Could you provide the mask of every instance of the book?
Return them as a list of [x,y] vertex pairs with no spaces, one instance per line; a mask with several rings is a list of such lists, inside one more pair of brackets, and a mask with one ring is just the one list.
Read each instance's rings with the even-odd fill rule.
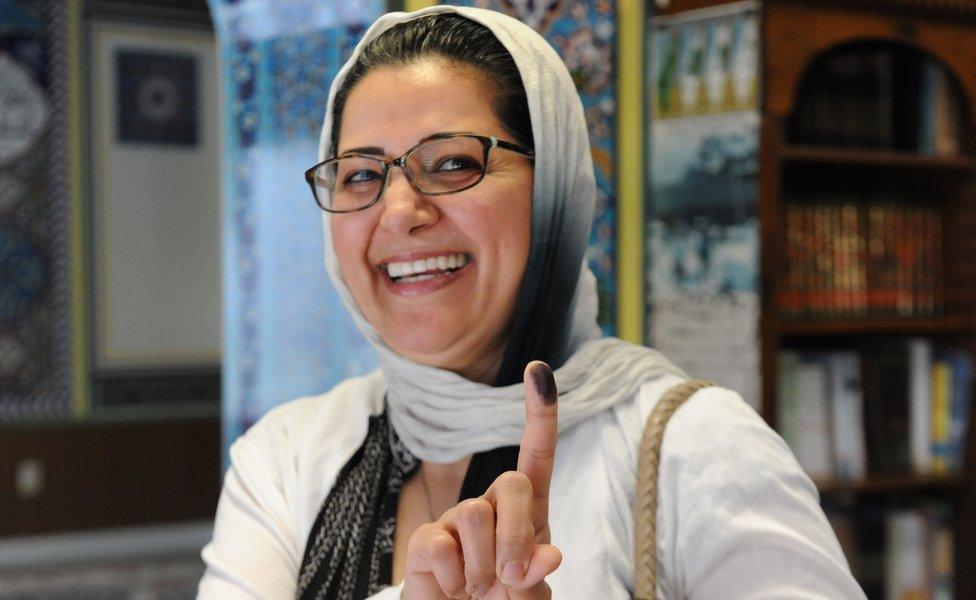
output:
[[833,443],[837,477],[847,479],[861,479],[865,477],[867,468],[865,443],[864,438],[863,403],[860,355],[855,351],[831,352],[827,357],[830,375],[830,390],[833,430],[834,437]]
[[952,368],[945,360],[935,360],[931,374],[932,383],[931,404],[932,465],[931,470],[934,474],[943,475],[948,473],[950,469],[950,447],[949,440],[950,436]]
[[879,341],[865,347],[862,355],[865,432],[868,455],[868,470],[872,473],[904,473],[910,470],[909,440],[910,436],[909,405],[908,391],[910,387],[908,361],[908,354],[903,343]]
[[811,478],[821,480],[831,478],[834,473],[831,440],[828,392],[828,374],[827,365],[822,355],[815,353],[805,353],[801,355],[794,374],[795,406],[795,443],[793,447],[797,459],[804,470]]
[[952,76],[942,64],[932,59],[890,49],[861,47],[855,50],[829,53],[807,74],[799,103],[790,122],[790,138],[802,144],[887,149],[931,155],[951,155],[960,153],[965,109]]
[[890,147],[894,140],[895,106],[894,101],[894,59],[889,51],[880,48],[872,50],[859,49],[855,51],[829,53],[808,77],[808,84],[801,93],[802,102],[798,107],[791,123],[791,137],[803,143],[857,147]]
[[816,479],[832,477],[851,480],[863,479],[870,474],[901,474],[910,473],[942,475],[962,470],[970,415],[976,384],[976,360],[971,352],[959,348],[935,344],[927,337],[879,339],[863,343],[859,350],[843,349],[809,351],[783,350],[778,356],[777,428],[806,472]]
[[953,596],[955,577],[953,514],[951,506],[941,502],[925,502],[911,506],[889,507],[886,502],[868,501],[849,508],[826,507],[825,511],[855,577],[869,598],[883,598],[895,600],[950,600]]
[[931,593],[932,600],[953,600],[955,567],[954,552],[955,542],[950,509],[946,506],[936,505],[929,509],[929,514],[931,521],[930,531],[931,535],[930,543]]
[[921,119],[919,151],[924,154],[943,155],[951,155],[958,154],[960,150],[960,140],[962,108],[954,91],[949,74],[939,63],[929,60],[923,68]]
[[919,102],[919,130],[918,134],[919,142],[918,151],[923,154],[935,154],[935,130],[936,126],[935,91],[939,68],[937,64],[927,61],[923,66],[920,79]]
[[948,467],[950,471],[959,472],[964,468],[966,437],[968,429],[969,419],[974,393],[974,359],[971,353],[963,349],[952,347],[940,348],[940,356],[949,364],[949,396],[948,445],[947,449]]
[[905,317],[936,315],[941,312],[942,248],[941,211],[936,207],[917,207],[898,202],[896,198],[848,200],[825,197],[802,200],[806,204],[789,204],[786,215],[786,262],[782,288],[777,291],[778,303],[785,316],[827,318],[873,315],[895,315]]
[[933,430],[931,421],[932,407],[932,365],[933,343],[925,338],[917,337],[908,340],[907,347],[909,358],[909,382],[910,386],[909,397],[910,406],[911,460],[914,471],[923,474],[929,473],[932,467],[932,434]]
[[921,510],[900,510],[889,513],[886,519],[885,586],[887,591],[886,596],[889,600],[921,600],[929,597],[929,566],[930,562],[928,538],[929,534],[926,516]]
[[777,369],[778,379],[777,412],[777,430],[790,448],[795,450],[797,441],[796,402],[796,394],[795,373],[800,361],[798,353],[790,351],[781,351],[778,356],[778,365]]

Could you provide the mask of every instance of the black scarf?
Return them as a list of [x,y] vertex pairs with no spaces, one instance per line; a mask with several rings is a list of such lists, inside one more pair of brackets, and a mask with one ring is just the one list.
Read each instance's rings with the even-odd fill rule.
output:
[[[370,418],[366,439],[340,472],[310,531],[298,577],[297,598],[301,600],[361,600],[391,585],[394,536],[399,492],[404,482],[415,474],[420,463],[399,440],[384,413]],[[472,457],[458,500],[480,496],[498,475],[516,467],[518,447],[512,446],[477,454]]]

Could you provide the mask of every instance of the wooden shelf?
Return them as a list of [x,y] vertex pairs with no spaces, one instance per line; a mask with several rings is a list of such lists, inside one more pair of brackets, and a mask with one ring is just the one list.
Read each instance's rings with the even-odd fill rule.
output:
[[953,493],[970,484],[971,475],[967,473],[955,473],[947,475],[925,475],[913,474],[891,475],[880,475],[870,476],[864,480],[850,481],[841,480],[817,481],[817,486],[822,496],[897,494],[927,492],[938,492]]
[[[900,0],[854,0],[822,2],[776,0],[763,4],[762,118],[758,176],[762,261],[763,301],[761,317],[762,413],[769,423],[779,423],[780,354],[783,350],[821,352],[873,348],[899,336],[923,336],[939,343],[976,350],[976,314],[964,308],[974,305],[976,232],[976,132],[973,108],[976,104],[976,45],[972,44],[976,21],[959,18],[950,1]],[[830,204],[833,198],[840,205],[860,200],[862,206],[891,203],[937,209],[942,227],[942,290],[948,315],[932,317],[789,315],[777,294],[791,283],[783,266],[790,257],[786,207],[792,203],[811,206]],[[976,515],[976,473],[975,469],[941,476],[912,474],[871,475],[857,481],[830,479],[816,482],[825,505],[849,511],[858,531],[861,517],[879,507],[883,511],[925,507],[933,498],[953,505],[954,598],[976,598]],[[879,132],[906,148],[911,141],[934,133],[911,121],[924,102],[915,67],[934,57],[954,82],[944,93],[953,95],[958,119],[946,130],[963,154],[934,155],[866,147],[818,144],[815,140],[847,133],[851,139],[880,138]],[[970,413],[965,448],[968,457],[976,446],[976,411]],[[831,56],[838,56],[837,68],[864,69],[865,76],[825,71]],[[816,243],[833,235],[828,218],[827,231],[815,223],[811,232]],[[883,581],[868,578],[870,597],[883,596]],[[874,114],[859,102],[874,102],[889,114]],[[846,77],[860,77],[850,90],[841,89]],[[862,60],[841,55],[865,52]],[[851,119],[867,118],[872,122],[850,123]],[[886,408],[878,419],[891,418]]]
[[866,317],[827,319],[806,319],[781,317],[776,328],[782,336],[834,336],[876,334],[936,335],[968,334],[976,331],[976,316],[908,317],[879,317]]
[[812,146],[783,146],[780,159],[786,164],[817,164],[848,167],[854,166],[878,168],[891,168],[929,170],[952,172],[976,172],[976,160],[968,156],[954,156],[926,155],[914,153],[885,150]]

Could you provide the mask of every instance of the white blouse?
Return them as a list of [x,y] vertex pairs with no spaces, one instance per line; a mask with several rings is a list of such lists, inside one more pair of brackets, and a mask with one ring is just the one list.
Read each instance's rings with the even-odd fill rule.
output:
[[[657,526],[658,597],[669,599],[865,599],[853,576],[819,504],[817,491],[780,437],[735,392],[715,387],[700,390],[675,413],[665,432],[660,466]],[[298,572],[309,532],[341,468],[365,440],[369,417],[382,411],[385,385],[379,372],[345,381],[326,394],[299,399],[273,409],[234,443],[219,502],[212,541],[201,552],[207,568],[198,590],[198,600],[223,600],[246,598],[277,600],[295,598]],[[636,455],[645,420],[662,393],[681,379],[668,375],[642,387],[637,396],[563,432],[559,437],[550,498],[551,541],[563,552],[563,564],[547,579],[557,600],[631,598],[633,573],[632,542]],[[391,586],[369,600],[396,600],[401,588]]]

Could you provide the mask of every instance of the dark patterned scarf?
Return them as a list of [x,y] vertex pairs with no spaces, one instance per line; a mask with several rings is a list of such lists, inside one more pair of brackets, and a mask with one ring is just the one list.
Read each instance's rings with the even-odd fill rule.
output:
[[[394,537],[400,488],[417,470],[420,463],[401,442],[384,413],[370,418],[365,441],[340,472],[311,529],[299,574],[297,596],[298,600],[362,600],[391,585]],[[495,478],[504,471],[515,469],[518,447],[504,447],[473,456],[462,487],[459,500],[481,495]]]

